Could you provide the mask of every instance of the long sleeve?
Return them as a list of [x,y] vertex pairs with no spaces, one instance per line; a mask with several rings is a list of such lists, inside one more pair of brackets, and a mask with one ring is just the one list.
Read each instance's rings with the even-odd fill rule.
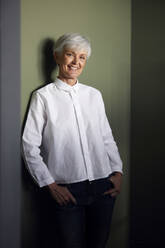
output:
[[42,133],[44,129],[44,126],[46,122],[46,115],[43,101],[38,93],[34,93],[31,102],[26,122],[23,134],[22,141],[22,145],[23,155],[27,166],[30,173],[34,179],[37,184],[41,187],[50,184],[54,182],[54,180],[50,173],[46,164],[44,163],[43,158],[41,155],[41,149],[40,149],[42,142]]
[[54,182],[59,183],[74,183],[86,180],[92,181],[93,180],[106,177],[115,171],[122,172],[122,164],[116,144],[113,138],[112,132],[107,119],[101,94],[97,89],[78,82],[75,85],[71,86],[57,78],[55,82],[47,85],[34,92],[31,102],[22,139],[22,146],[24,158],[28,169],[37,184],[41,187],[48,185]]
[[110,164],[113,172],[117,171],[123,173],[122,170],[122,163],[117,146],[113,136],[112,131],[111,129],[106,115],[105,108],[101,93],[100,94],[100,102],[99,109],[101,128],[104,144],[110,160]]

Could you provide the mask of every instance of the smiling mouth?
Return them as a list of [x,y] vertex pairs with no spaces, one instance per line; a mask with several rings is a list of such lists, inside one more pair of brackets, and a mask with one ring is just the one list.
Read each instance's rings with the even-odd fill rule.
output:
[[68,65],[69,69],[75,71],[79,69],[78,67],[73,67],[75,66]]

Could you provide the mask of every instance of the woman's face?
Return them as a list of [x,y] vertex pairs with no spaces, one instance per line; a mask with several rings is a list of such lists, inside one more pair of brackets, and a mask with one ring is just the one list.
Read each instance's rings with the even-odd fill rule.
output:
[[59,77],[66,80],[69,79],[77,80],[77,77],[81,74],[86,63],[87,57],[87,52],[82,50],[78,50],[70,48],[65,48],[62,53],[63,54],[56,54],[55,52],[55,60],[59,67]]

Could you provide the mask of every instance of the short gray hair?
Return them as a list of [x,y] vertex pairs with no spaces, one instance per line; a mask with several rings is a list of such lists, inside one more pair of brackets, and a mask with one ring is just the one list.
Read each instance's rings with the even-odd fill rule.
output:
[[85,37],[77,33],[67,33],[63,35],[56,41],[55,46],[54,52],[61,53],[65,47],[71,48],[75,48],[79,50],[85,50],[87,53],[87,58],[89,58],[91,54],[91,46],[89,40]]

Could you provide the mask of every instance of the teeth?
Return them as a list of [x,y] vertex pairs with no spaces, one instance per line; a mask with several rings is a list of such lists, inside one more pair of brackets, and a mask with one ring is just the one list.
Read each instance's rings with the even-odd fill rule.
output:
[[77,68],[75,67],[70,66],[71,69],[73,70],[77,70]]

